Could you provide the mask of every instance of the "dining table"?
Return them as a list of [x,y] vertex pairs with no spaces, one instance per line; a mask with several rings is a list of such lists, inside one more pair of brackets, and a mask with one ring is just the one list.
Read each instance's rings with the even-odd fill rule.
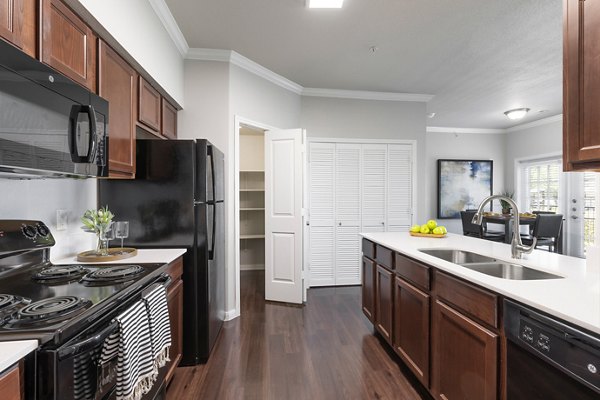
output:
[[[489,224],[497,224],[504,225],[504,234],[505,243],[511,243],[512,238],[514,214],[498,214],[494,213],[492,214],[483,214],[483,222],[486,226]],[[534,224],[535,226],[536,217],[534,216],[520,215],[519,222],[519,226],[527,226],[530,233],[533,229]],[[562,254],[562,228],[557,241],[557,247],[558,253]]]

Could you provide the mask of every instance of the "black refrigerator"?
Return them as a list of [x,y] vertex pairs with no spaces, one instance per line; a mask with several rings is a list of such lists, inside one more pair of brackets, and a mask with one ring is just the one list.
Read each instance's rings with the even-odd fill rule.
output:
[[138,140],[136,146],[136,176],[134,180],[100,180],[98,186],[98,206],[107,206],[115,215],[115,220],[129,221],[129,237],[124,241],[127,246],[139,248],[185,248],[183,276],[184,292],[183,319],[183,358],[180,365],[194,365],[206,361],[215,342],[224,320],[225,310],[224,163],[224,155],[207,140]]

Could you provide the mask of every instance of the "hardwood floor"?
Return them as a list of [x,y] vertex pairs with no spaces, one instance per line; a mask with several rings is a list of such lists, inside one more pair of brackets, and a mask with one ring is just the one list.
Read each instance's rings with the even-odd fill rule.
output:
[[[398,364],[396,356],[387,352],[379,337],[374,335],[371,325],[361,312],[360,287],[317,288],[309,290],[307,306],[301,307],[264,302],[264,272],[244,271],[241,278],[241,317],[226,323],[207,364],[192,367],[178,368],[167,394],[168,400],[205,399],[268,399],[283,400],[308,399],[312,400],[329,399],[430,399],[406,368]],[[421,395],[412,385],[420,389]]]

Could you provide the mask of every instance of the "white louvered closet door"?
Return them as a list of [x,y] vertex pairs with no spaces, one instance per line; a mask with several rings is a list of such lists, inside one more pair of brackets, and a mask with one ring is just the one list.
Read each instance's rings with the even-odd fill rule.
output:
[[335,284],[335,163],[335,143],[311,143],[309,150],[309,167],[310,171],[309,182],[309,193],[310,219],[309,240],[310,286],[327,286]]
[[412,146],[407,144],[389,144],[388,149],[387,186],[387,216],[386,231],[407,232],[412,224],[413,193],[412,176]]
[[362,200],[361,204],[362,218],[362,232],[382,232],[386,230],[385,224],[386,220],[386,195],[387,173],[387,144],[364,144],[362,147],[362,166],[361,170],[362,190]]
[[351,285],[360,284],[361,280],[360,257],[361,248],[359,235],[361,227],[361,185],[360,178],[361,144],[336,144],[335,171],[335,210],[336,214],[335,257],[335,285]]

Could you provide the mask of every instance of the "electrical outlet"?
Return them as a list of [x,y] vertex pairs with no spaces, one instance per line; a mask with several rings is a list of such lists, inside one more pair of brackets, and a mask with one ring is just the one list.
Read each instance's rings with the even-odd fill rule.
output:
[[56,213],[56,230],[59,231],[63,231],[67,230],[68,226],[68,211],[66,210],[57,210]]

